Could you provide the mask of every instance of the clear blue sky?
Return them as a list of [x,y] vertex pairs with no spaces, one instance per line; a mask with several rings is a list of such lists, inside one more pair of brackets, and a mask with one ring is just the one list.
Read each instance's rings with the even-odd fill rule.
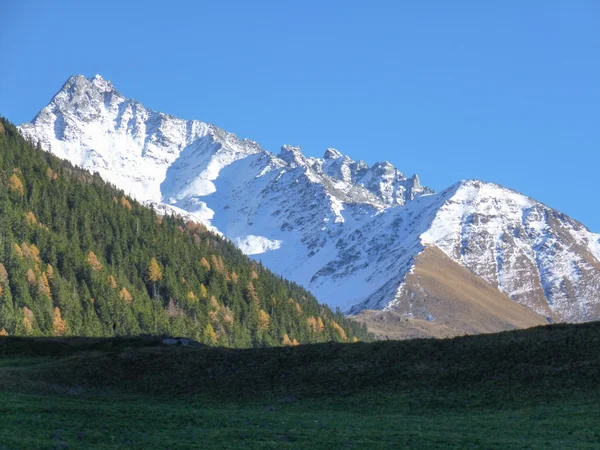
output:
[[334,147],[356,159],[390,161],[407,174],[418,173],[423,183],[439,190],[460,179],[477,178],[502,184],[525,193],[584,222],[592,230],[600,233],[600,1],[479,1],[235,1],[48,1],[10,0],[3,4],[0,19],[1,62],[0,67],[0,114],[18,123],[32,119],[71,74],[104,75],[125,95],[141,101],[145,106],[182,117],[204,120],[260,143],[274,153],[285,143],[302,146],[307,155],[321,156],[326,147]]

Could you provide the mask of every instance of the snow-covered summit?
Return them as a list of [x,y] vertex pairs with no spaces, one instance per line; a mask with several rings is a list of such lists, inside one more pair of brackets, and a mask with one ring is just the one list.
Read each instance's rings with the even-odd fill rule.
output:
[[406,290],[406,276],[414,271],[415,260],[427,247],[436,247],[457,264],[516,301],[553,320],[579,320],[600,319],[600,237],[572,219],[525,196],[493,184],[476,181],[462,181],[437,194],[421,184],[418,175],[408,177],[387,161],[371,165],[355,160],[330,147],[321,159],[304,156],[300,147],[284,145],[277,155],[262,149],[256,142],[242,139],[215,126],[195,120],[187,121],[145,108],[141,103],[125,97],[99,75],[89,79],[79,75],[69,79],[48,105],[30,122],[20,126],[21,133],[55,154],[104,177],[141,201],[151,202],[163,211],[183,211],[224,234],[248,254],[253,255],[274,271],[311,289],[320,300],[347,310],[399,308],[417,318],[432,319],[425,304],[416,312],[409,308],[414,291]]

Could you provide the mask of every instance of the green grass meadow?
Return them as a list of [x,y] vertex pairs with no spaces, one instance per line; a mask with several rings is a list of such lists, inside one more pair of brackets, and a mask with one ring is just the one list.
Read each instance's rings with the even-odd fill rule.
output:
[[505,333],[441,340],[309,345],[297,347],[236,350],[205,347],[163,347],[153,338],[111,339],[31,339],[5,338],[0,341],[0,449],[121,449],[296,448],[319,449],[369,448],[470,449],[600,449],[600,325],[595,324],[559,325]]

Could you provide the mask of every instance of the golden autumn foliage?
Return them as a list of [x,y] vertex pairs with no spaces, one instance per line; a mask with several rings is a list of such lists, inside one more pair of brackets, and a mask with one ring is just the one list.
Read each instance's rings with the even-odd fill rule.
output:
[[301,316],[303,313],[303,311],[300,304],[296,302],[295,305],[296,310],[298,315]]
[[2,124],[1,122],[0,124],[0,135],[1,135],[5,134],[5,130],[3,125]]
[[34,213],[30,211],[25,214],[25,220],[27,224],[32,225],[32,226],[37,224],[37,219]]
[[23,325],[27,334],[29,334],[32,332],[33,326],[31,320],[26,317],[24,317],[23,321]]
[[201,283],[200,286],[200,297],[202,298],[206,298],[208,297],[208,293],[207,289],[204,284]]
[[215,296],[211,296],[210,299],[210,307],[215,310],[218,310],[220,307],[220,305],[218,301]]
[[201,261],[200,259],[200,264],[203,269],[207,271],[210,271],[211,269],[210,263],[207,261],[205,257],[202,257]]
[[0,263],[0,283],[6,283],[8,280],[8,273],[4,265]]
[[236,284],[238,283],[239,278],[236,272],[234,271],[233,270],[230,276],[230,277],[233,283]]
[[323,322],[321,317],[318,317],[317,320],[317,331],[320,332],[324,331],[325,327],[324,323]]
[[53,326],[54,334],[58,336],[62,336],[66,333],[66,329],[67,327],[66,322],[62,317],[59,307],[55,307],[54,309]]
[[257,272],[253,269],[251,272],[250,276],[251,280],[257,279],[259,276]]
[[224,324],[229,326],[229,325],[233,324],[234,320],[234,318],[233,313],[229,307],[223,307],[222,310],[222,320]]
[[20,247],[21,251],[21,255],[33,262],[37,263],[41,261],[39,256],[40,252],[38,248],[33,244],[28,245],[24,242],[23,242]]
[[196,302],[197,300],[196,296],[193,291],[189,291],[187,294],[187,297],[188,301],[192,302]]
[[156,259],[157,258],[152,258],[148,267],[147,274],[148,280],[153,281],[151,282],[155,283],[161,280],[163,276],[162,271]]
[[113,289],[115,289],[117,288],[117,284],[116,280],[113,275],[108,275],[107,280],[108,285]]
[[336,322],[332,320],[331,323],[332,327],[335,329],[339,336],[342,340],[347,340],[347,337],[346,333],[342,327]]
[[95,271],[99,271],[102,270],[103,266],[102,265],[93,251],[90,251],[87,258],[87,262],[90,267]]
[[8,182],[8,187],[11,192],[14,192],[22,196],[24,195],[24,188],[23,183],[19,177],[16,173],[13,173],[9,179]]
[[282,344],[285,346],[295,346],[299,345],[299,342],[295,338],[292,340],[291,341],[287,333],[283,336]]
[[315,333],[319,332],[317,320],[315,317],[311,316],[307,318],[307,324],[313,333]]
[[50,298],[51,298],[51,292],[48,279],[46,273],[42,272],[42,273],[38,280],[38,292],[43,295],[45,295]]
[[47,263],[46,272],[49,279],[53,279],[54,277],[54,269],[52,265],[48,264]]
[[128,199],[124,196],[122,196],[120,200],[121,206],[129,210],[132,210],[132,206]]
[[53,181],[57,179],[58,179],[58,174],[51,169],[53,168],[48,167],[46,171],[46,176],[47,174],[48,179]]
[[249,281],[247,286],[246,291],[247,300],[252,302],[258,305],[259,303],[259,298],[255,288],[252,282],[253,281]]
[[353,337],[352,340],[353,343],[359,342],[359,339],[357,337]]
[[25,329],[28,334],[31,333],[32,329],[33,329],[34,315],[32,311],[28,308],[25,305],[22,309],[24,314],[23,325]]
[[20,258],[22,258],[24,256],[22,251],[19,245],[15,243],[14,245],[13,243],[13,250],[16,256],[17,256]]
[[7,336],[9,335],[7,331],[3,328],[4,329],[0,330],[0,336]]
[[204,329],[203,332],[203,337],[205,341],[212,345],[216,344],[217,340],[217,336],[215,331],[211,324],[209,322]]
[[211,261],[215,270],[220,273],[226,273],[226,270],[225,265],[221,256],[218,256],[214,254],[212,255],[211,256]]
[[28,269],[26,275],[28,283],[31,286],[35,286],[37,283],[37,279],[32,269],[30,269],[32,268]]
[[268,329],[270,322],[270,315],[265,311],[261,309],[259,312],[259,328],[260,330],[264,330]]
[[200,223],[191,221],[187,221],[185,225],[185,230],[191,233],[206,232],[207,228],[203,225]]
[[131,303],[133,299],[131,295],[128,290],[124,287],[123,287],[119,293],[119,298],[127,303]]

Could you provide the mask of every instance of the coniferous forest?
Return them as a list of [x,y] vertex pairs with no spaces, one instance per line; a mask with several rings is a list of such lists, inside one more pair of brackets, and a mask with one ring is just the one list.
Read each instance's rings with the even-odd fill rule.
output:
[[0,125],[0,335],[59,336],[65,335],[102,336],[149,334],[188,337],[207,344],[234,347],[267,346],[331,341],[350,342],[370,339],[363,327],[323,305],[304,289],[279,277],[244,255],[229,241],[210,232],[202,225],[171,216],[161,216],[130,198],[95,174],[80,169],[25,141],[13,125],[1,118]]

